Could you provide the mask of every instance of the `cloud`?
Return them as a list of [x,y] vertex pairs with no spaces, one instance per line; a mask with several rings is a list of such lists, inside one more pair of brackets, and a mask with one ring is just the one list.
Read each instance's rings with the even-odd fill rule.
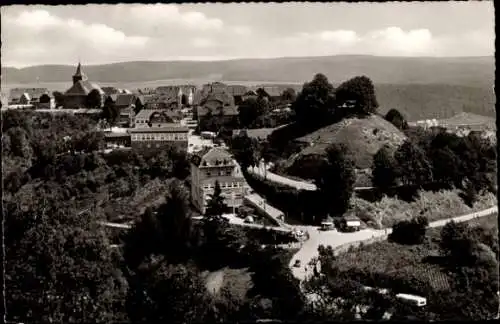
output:
[[150,39],[144,36],[128,35],[121,31],[110,27],[104,24],[96,23],[89,24],[77,19],[64,19],[54,15],[45,10],[26,10],[14,17],[2,14],[2,55],[5,62],[25,60],[32,60],[38,57],[43,63],[52,62],[60,58],[64,63],[70,60],[74,61],[81,54],[86,55],[93,52],[93,56],[108,55],[122,51],[137,52],[144,48]]
[[178,6],[174,5],[155,4],[153,5],[138,5],[125,7],[130,16],[140,21],[140,24],[148,27],[169,26],[179,27],[194,30],[203,31],[222,30],[224,24],[222,20],[217,18],[209,18],[203,13],[196,11],[181,12]]
[[230,29],[237,35],[248,35],[252,34],[252,31],[250,27],[246,26],[234,26]]
[[310,33],[299,33],[284,40],[285,43],[296,48],[302,48],[305,54],[315,51],[319,55],[350,54],[385,55],[407,56],[431,54],[434,44],[432,35],[430,31],[426,29],[422,29],[405,31],[398,27],[389,27],[385,29],[376,30],[361,35],[352,30],[326,30]]
[[433,42],[435,42],[431,33],[428,29],[420,29],[405,31],[398,27],[389,27],[382,30],[378,30],[367,34],[363,39],[368,47],[369,46],[376,55],[382,52],[389,52],[395,55],[408,55],[412,56],[419,55],[432,55],[435,50]]
[[[414,23],[410,26],[387,19],[383,21],[362,21],[350,24],[343,22],[335,24],[332,14],[316,15],[306,19],[283,6],[276,12],[264,10],[258,5],[245,7],[246,11],[239,5],[229,11],[228,6],[196,5],[123,5],[99,6],[95,5],[56,7],[34,6],[2,7],[2,64],[20,66],[40,64],[74,64],[79,56],[85,64],[94,64],[138,60],[173,60],[186,57],[209,59],[252,58],[354,54],[389,56],[459,56],[494,55],[494,30],[479,26],[458,31],[450,29],[440,30],[430,23]],[[283,21],[292,22],[285,30]],[[323,14],[325,9],[318,8]]]
[[211,47],[215,45],[215,43],[212,39],[204,38],[194,38],[192,42],[193,46],[197,47],[198,48],[204,48]]

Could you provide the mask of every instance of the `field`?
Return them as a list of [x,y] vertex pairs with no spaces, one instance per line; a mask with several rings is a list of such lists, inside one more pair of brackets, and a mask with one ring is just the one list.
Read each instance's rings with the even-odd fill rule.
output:
[[247,268],[234,269],[225,267],[225,268],[210,272],[206,271],[203,275],[205,277],[207,288],[211,293],[217,294],[220,290],[224,288],[228,290],[231,294],[241,300],[245,299],[248,291],[252,288],[252,283],[251,274]]

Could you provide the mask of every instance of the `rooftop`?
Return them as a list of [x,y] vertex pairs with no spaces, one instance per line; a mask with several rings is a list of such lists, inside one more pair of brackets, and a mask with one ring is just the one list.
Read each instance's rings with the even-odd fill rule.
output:
[[219,147],[215,147],[211,148],[207,148],[200,151],[195,154],[194,164],[204,167],[228,165],[233,165],[235,164],[231,155],[226,149]]
[[128,129],[130,133],[186,133],[190,130],[188,128],[179,124],[174,123],[171,123],[167,124],[163,124],[159,127],[140,127]]

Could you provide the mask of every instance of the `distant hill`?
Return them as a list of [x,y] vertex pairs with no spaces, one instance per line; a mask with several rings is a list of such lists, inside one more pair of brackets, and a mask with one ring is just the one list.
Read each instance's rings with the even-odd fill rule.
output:
[[[334,83],[339,83],[357,75],[367,75],[377,84],[441,84],[491,87],[494,82],[494,57],[446,58],[408,58],[347,55],[341,56],[235,60],[206,62],[197,61],[143,62],[129,62],[87,66],[83,66],[90,80],[97,82],[137,82],[174,79],[214,79],[232,81],[303,82],[311,80],[315,73],[323,73]],[[68,82],[75,70],[75,66],[61,65],[44,65],[21,68],[1,67],[2,83],[33,83],[38,77],[39,82]]]

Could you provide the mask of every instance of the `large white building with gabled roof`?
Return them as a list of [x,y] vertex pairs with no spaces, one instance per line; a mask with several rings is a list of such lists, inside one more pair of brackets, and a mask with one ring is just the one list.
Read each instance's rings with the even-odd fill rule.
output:
[[215,187],[215,182],[218,181],[221,187],[222,194],[225,198],[225,202],[229,208],[235,209],[243,205],[243,199],[248,193],[250,188],[247,184],[239,166],[227,150],[220,147],[215,147],[202,150],[194,154],[191,163],[191,191],[192,203],[201,213],[205,213],[206,206]]

